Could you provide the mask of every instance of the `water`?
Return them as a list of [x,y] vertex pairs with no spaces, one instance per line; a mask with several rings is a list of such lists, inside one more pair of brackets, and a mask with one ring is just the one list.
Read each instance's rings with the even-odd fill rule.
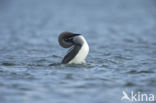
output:
[[[156,2],[153,0],[88,0],[78,0],[80,1],[72,0],[45,0],[47,1],[39,0],[1,0],[0,3],[0,103],[80,103],[121,103],[122,91],[131,92],[131,91],[145,93],[152,93],[156,95],[156,39]],[[59,64],[67,51],[67,49],[60,47],[57,40],[59,33],[64,31],[69,31],[83,34],[87,40],[90,46],[90,51],[87,60],[87,64],[79,65],[63,65]],[[56,65],[48,66],[51,64],[55,64]]]

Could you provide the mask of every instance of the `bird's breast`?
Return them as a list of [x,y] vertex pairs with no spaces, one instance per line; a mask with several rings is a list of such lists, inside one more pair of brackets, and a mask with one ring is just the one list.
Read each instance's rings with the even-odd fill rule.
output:
[[69,62],[69,64],[73,64],[71,63],[78,64],[85,63],[85,60],[87,56],[89,51],[89,47],[88,44],[84,38],[84,43],[83,43],[81,48],[74,58]]

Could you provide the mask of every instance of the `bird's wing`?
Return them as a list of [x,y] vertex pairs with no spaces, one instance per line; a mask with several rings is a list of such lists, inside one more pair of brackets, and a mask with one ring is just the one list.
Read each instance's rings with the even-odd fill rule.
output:
[[74,58],[77,54],[81,48],[81,45],[76,45],[67,53],[62,61],[63,64],[66,64]]

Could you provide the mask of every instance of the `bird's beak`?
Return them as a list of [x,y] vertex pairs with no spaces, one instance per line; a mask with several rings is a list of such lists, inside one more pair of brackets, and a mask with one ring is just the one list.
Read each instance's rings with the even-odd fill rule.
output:
[[68,42],[74,42],[74,38],[77,38],[75,37],[82,35],[80,34],[74,34],[74,35],[68,38]]

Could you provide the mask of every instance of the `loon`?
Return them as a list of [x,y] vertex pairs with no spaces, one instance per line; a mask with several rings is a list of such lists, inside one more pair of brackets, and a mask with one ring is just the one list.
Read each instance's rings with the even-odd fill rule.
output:
[[87,42],[84,37],[80,34],[78,34],[70,32],[62,32],[59,36],[58,41],[61,47],[62,46],[64,48],[70,48],[66,55],[64,57],[62,61],[62,64],[80,64],[85,63],[85,60],[87,56],[89,51],[89,47]]

